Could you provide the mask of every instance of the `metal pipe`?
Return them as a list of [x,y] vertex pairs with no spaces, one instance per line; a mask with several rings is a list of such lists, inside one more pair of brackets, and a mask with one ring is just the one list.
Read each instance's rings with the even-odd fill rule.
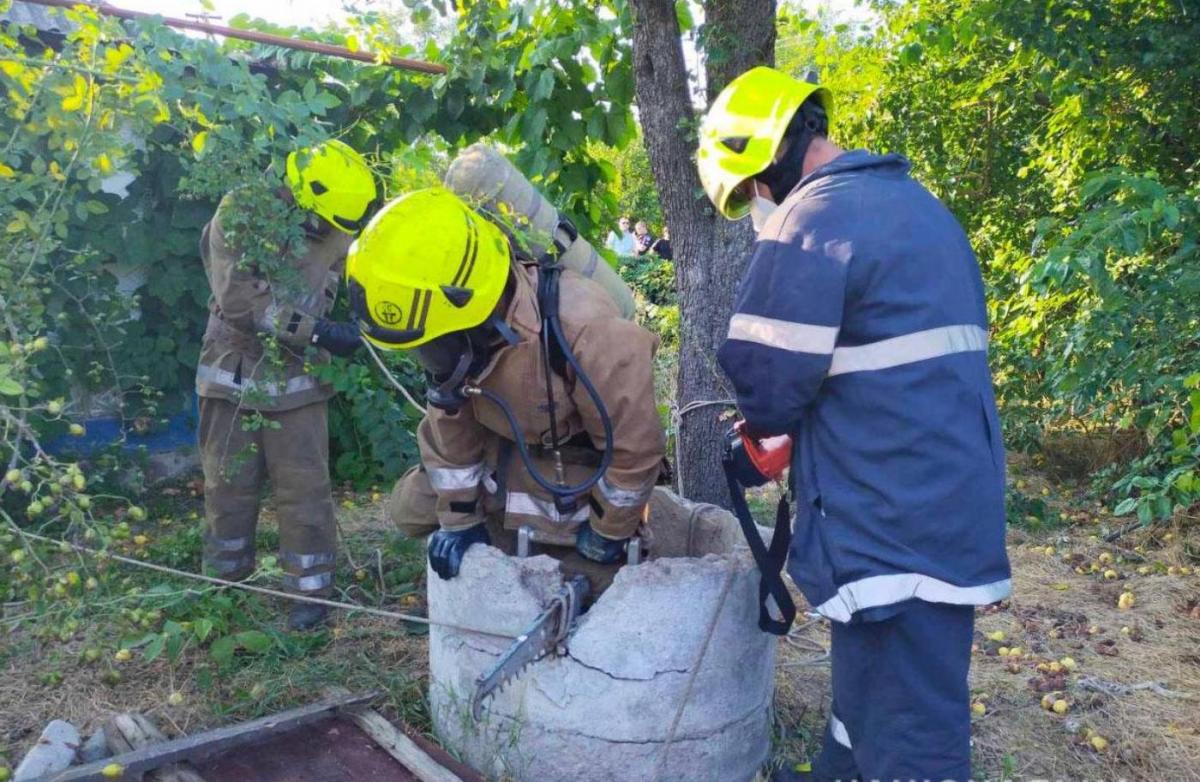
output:
[[[272,45],[374,64],[380,64],[376,56],[368,52],[356,52],[343,47],[317,42],[290,38],[277,35],[161,15],[118,8],[106,3],[100,3],[89,7],[100,14],[128,20],[159,19],[168,26],[175,28],[210,33],[267,45]],[[389,56],[383,58],[382,63],[397,68],[433,74],[443,74],[448,71],[443,65],[422,61]],[[78,0],[21,0],[29,4],[68,9],[83,4]]]

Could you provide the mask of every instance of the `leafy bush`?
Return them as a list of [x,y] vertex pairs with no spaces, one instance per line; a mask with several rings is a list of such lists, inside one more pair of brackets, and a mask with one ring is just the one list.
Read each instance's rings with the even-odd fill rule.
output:
[[[585,3],[476,4],[458,14],[435,2],[394,15],[372,14],[350,20],[345,30],[275,31],[398,56],[436,55],[455,65],[451,73],[437,77],[229,40],[222,44],[185,37],[154,22],[120,23],[83,8],[62,13],[73,31],[63,41],[6,22],[0,30],[0,88],[6,96],[0,132],[8,141],[0,156],[0,258],[6,337],[0,361],[0,389],[16,418],[0,451],[0,458],[14,468],[24,463],[26,446],[66,433],[71,419],[106,412],[118,414],[127,429],[143,432],[165,415],[190,408],[192,380],[208,294],[197,252],[198,231],[227,193],[234,202],[228,229],[252,264],[284,281],[287,263],[278,253],[298,231],[298,215],[269,196],[274,183],[262,171],[281,171],[288,151],[336,135],[367,153],[391,195],[406,187],[431,185],[453,149],[488,135],[515,150],[518,162],[583,229],[610,222],[616,206],[605,185],[614,171],[587,151],[591,142],[621,146],[630,136],[632,87],[626,42],[617,35],[618,22]],[[353,396],[333,411],[335,464],[341,477],[393,476],[400,460],[412,458],[409,419],[390,414],[380,379],[357,365],[340,384]],[[440,47],[398,43],[430,29],[444,34]],[[376,423],[351,416],[380,415]]]
[[679,330],[679,311],[673,262],[652,254],[640,256],[619,258],[618,270],[621,276],[635,291],[640,322],[660,336],[665,349],[674,349],[678,346]]

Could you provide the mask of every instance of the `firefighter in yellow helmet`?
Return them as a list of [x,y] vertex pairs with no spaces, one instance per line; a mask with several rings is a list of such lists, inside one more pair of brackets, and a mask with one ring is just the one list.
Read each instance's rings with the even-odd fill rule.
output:
[[[286,589],[305,595],[322,596],[331,593],[335,558],[335,529],[328,464],[327,401],[334,392],[305,369],[307,364],[328,362],[330,353],[346,357],[362,344],[356,325],[328,320],[342,274],[347,250],[370,214],[378,195],[373,175],[360,154],[338,140],[291,152],[277,196],[305,211],[304,246],[287,257],[295,274],[280,282],[242,263],[242,253],[225,234],[232,200],[227,195],[203,231],[199,248],[211,291],[208,320],[195,379],[199,398],[199,446],[205,478],[204,569],[216,576],[236,580],[248,576],[255,567],[255,536],[261,491],[269,477],[274,491],[280,530],[280,555]],[[325,607],[293,602],[288,621],[293,629],[305,629],[325,621]],[[281,350],[269,354],[263,339],[277,342]]]
[[450,191],[439,188],[413,192],[386,205],[351,249],[347,269],[352,307],[368,340],[382,348],[412,350],[429,377],[428,410],[418,429],[421,464],[399,480],[388,505],[389,517],[411,536],[433,533],[428,547],[431,566],[443,579],[456,576],[466,548],[479,541],[509,548],[516,529],[531,526],[539,542],[575,548],[561,557],[566,565],[595,576],[592,564],[615,565],[622,559],[627,541],[639,528],[665,452],[665,436],[655,405],[652,363],[658,339],[622,316],[604,288],[572,271],[523,255],[500,228],[474,211]]
[[764,435],[791,435],[795,444],[791,479],[798,499],[787,569],[815,612],[831,620],[832,701],[825,742],[809,776],[783,768],[773,781],[856,779],[970,779],[970,667],[975,607],[1007,598],[1012,587],[1005,547],[1005,457],[987,357],[988,325],[982,276],[968,238],[950,211],[909,173],[909,162],[899,155],[842,150],[825,137],[830,98],[821,88],[769,68],[755,68],[734,79],[717,97],[702,124],[697,160],[702,182],[716,209],[732,219],[751,214],[758,237],[742,277],[725,341],[716,358],[733,385],[746,425]]

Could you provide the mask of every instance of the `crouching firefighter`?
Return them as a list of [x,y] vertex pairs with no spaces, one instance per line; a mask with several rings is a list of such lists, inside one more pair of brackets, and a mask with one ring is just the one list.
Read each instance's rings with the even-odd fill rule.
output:
[[628,540],[639,530],[665,451],[665,436],[655,405],[652,364],[658,338],[623,317],[603,287],[555,263],[553,251],[536,260],[519,251],[502,230],[446,189],[416,191],[388,203],[373,220],[351,250],[347,267],[352,306],[366,337],[381,348],[412,350],[426,373],[428,410],[417,431],[421,462],[399,480],[387,505],[390,518],[411,537],[429,534],[430,565],[444,580],[456,576],[467,548],[504,535],[507,549],[514,531],[529,526],[538,541],[558,548],[564,567],[598,578],[591,563],[614,566],[622,560]]
[[[987,355],[987,317],[980,269],[964,231],[942,203],[911,177],[904,157],[842,150],[827,140],[829,92],[769,68],[755,68],[733,80],[718,96],[702,123],[697,161],[701,180],[716,209],[732,220],[751,215],[758,236],[738,290],[727,338],[717,354],[753,436],[790,435],[794,444],[791,477],[798,492],[788,570],[813,608],[832,622],[832,705],[825,743],[811,773],[815,779],[970,779],[969,669],[975,607],[1008,597],[1012,588],[1005,546],[1005,462]],[[776,779],[805,779],[786,769]]]
[[[202,233],[200,251],[211,292],[208,320],[196,375],[196,390],[199,397],[199,446],[205,478],[204,570],[232,581],[247,577],[255,568],[255,536],[261,491],[269,477],[276,500],[285,588],[306,596],[327,596],[332,590],[335,555],[335,520],[328,466],[327,401],[334,392],[306,370],[307,363],[328,363],[330,353],[346,357],[362,344],[356,325],[328,320],[341,277],[346,253],[376,200],[376,185],[366,162],[343,142],[331,141],[290,154],[277,196],[306,212],[304,246],[287,256],[288,273],[269,278],[266,271],[246,266],[237,244],[245,239],[227,233],[236,200],[228,195]],[[290,607],[289,626],[303,630],[325,621],[325,607],[296,601]],[[264,339],[280,345],[269,354]]]

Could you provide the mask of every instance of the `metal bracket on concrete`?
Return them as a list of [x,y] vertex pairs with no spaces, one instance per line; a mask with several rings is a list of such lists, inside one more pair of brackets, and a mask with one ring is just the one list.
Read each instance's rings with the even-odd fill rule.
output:
[[535,538],[535,531],[530,525],[523,525],[518,529],[517,542],[517,556],[521,558],[526,558],[530,556],[531,552],[531,545]]
[[632,565],[637,565],[641,563],[643,552],[643,544],[641,536],[635,535],[630,538],[627,547],[627,564]]

